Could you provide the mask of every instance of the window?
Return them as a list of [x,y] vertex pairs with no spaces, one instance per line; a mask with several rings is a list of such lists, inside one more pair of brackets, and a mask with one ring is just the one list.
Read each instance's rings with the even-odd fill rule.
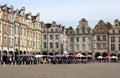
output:
[[4,37],[4,46],[6,46],[6,37]]
[[50,40],[53,40],[53,35],[50,35]]
[[103,46],[103,50],[107,49],[106,48],[106,43],[103,43],[102,46]]
[[9,46],[11,46],[11,38],[9,38],[8,43]]
[[97,50],[100,50],[101,49],[100,44],[101,43],[97,43]]
[[85,37],[82,37],[82,42],[85,42]]
[[79,34],[79,31],[77,29],[77,34]]
[[120,30],[118,30],[119,35],[120,34]]
[[103,35],[103,41],[106,41],[106,35]]
[[76,44],[76,50],[79,50],[79,44]]
[[55,43],[55,48],[59,48],[58,42]]
[[14,45],[14,39],[12,37],[12,48]]
[[47,48],[47,45],[45,41],[43,44],[43,47],[44,49]]
[[76,37],[76,42],[79,42],[79,37]]
[[72,37],[70,37],[70,42],[74,42],[74,38]]
[[53,44],[54,43],[50,42],[50,48],[53,48]]
[[120,43],[119,45],[119,51],[120,49]]
[[85,33],[85,29],[82,29],[82,33],[84,34]]
[[111,44],[111,50],[115,50],[115,44]]
[[16,28],[12,27],[12,35],[16,34],[15,33],[15,29]]
[[88,44],[88,50],[92,50],[92,44]]
[[53,32],[53,29],[51,29],[51,32]]
[[59,30],[55,29],[56,32],[59,32],[57,31]]
[[88,37],[88,42],[92,42],[92,37]]
[[42,31],[45,32],[45,29]]
[[97,35],[97,41],[100,41],[100,35]]
[[44,34],[44,40],[48,39],[47,38],[46,34],[45,36]]
[[6,33],[6,24],[4,24],[4,33]]
[[113,30],[113,34],[115,34],[115,30]]
[[119,43],[120,41],[120,36],[119,38]]
[[58,38],[58,35],[55,35],[57,41]]
[[85,50],[85,44],[82,44],[82,50]]
[[70,50],[74,51],[72,50],[74,50],[74,46],[72,45],[70,45]]
[[111,37],[111,42],[115,42],[115,37]]
[[11,28],[12,27],[8,26],[8,33],[10,36],[11,32]]

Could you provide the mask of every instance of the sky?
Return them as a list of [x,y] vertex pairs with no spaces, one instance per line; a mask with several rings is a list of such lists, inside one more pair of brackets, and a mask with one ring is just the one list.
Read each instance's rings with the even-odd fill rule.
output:
[[51,23],[52,21],[56,21],[57,24],[61,24],[67,26],[65,27],[73,26],[71,27],[76,28],[79,23],[79,21],[83,18],[84,18],[88,21],[88,25],[92,28],[97,24],[100,19],[101,19],[106,22],[111,22],[113,24],[115,19],[119,19],[120,21],[120,0],[0,0],[0,5],[2,5],[7,4],[8,6],[13,5],[14,7],[14,9],[19,9],[23,6],[25,6],[26,12],[26,13],[31,12],[32,12],[33,15],[37,14],[39,11],[40,15],[40,21],[43,21],[45,23]]

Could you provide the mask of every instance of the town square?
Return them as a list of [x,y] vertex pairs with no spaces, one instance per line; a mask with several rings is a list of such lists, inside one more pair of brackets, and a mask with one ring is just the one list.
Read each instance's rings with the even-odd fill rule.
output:
[[42,1],[42,0],[37,1],[27,0],[16,0],[18,1],[1,0],[0,3],[0,78],[89,78],[119,78],[120,76],[119,71],[120,73],[119,63],[120,65],[120,21],[119,0],[113,1],[106,0],[106,1],[100,0],[102,1],[89,0],[85,1],[81,0],[60,0],[62,1],[52,0],[50,1],[46,0]]

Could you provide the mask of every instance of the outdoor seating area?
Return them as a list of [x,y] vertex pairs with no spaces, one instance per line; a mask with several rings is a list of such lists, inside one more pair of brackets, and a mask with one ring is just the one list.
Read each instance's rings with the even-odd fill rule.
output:
[[84,55],[80,53],[70,53],[68,54],[64,54],[48,55],[41,55],[39,54],[35,55],[29,54],[25,54],[17,55],[16,57],[10,56],[3,56],[3,61],[1,61],[1,64],[5,64],[20,65],[25,65],[40,64],[79,64],[94,63],[103,63],[101,62],[106,63],[117,63],[119,62],[119,58],[116,56],[108,56],[102,57],[104,56],[98,56],[96,59],[94,56],[90,55]]

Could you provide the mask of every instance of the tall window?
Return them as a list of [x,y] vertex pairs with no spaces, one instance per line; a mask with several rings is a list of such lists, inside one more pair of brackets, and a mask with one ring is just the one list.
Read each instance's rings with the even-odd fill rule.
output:
[[47,35],[46,35],[43,36],[45,41],[47,39]]
[[113,34],[115,34],[115,30],[113,30]]
[[50,40],[53,40],[53,35],[50,35]]
[[16,34],[15,33],[15,29],[16,28],[12,27],[12,35]]
[[82,44],[82,50],[85,50],[85,44]]
[[70,42],[74,42],[74,38],[72,37],[70,37]]
[[53,32],[53,29],[51,29],[51,32]]
[[101,46],[100,48],[100,43],[97,43],[97,50],[100,50]]
[[88,44],[88,50],[92,50],[92,44]]
[[115,37],[111,37],[111,42],[115,42]]
[[58,40],[58,35],[55,35],[56,40]]
[[106,41],[106,35],[103,35],[103,41]]
[[70,45],[70,50],[74,51],[72,50],[74,50],[74,46],[72,45]]
[[59,45],[57,41],[55,44],[55,48],[59,48]]
[[100,41],[100,35],[97,35],[97,41]]
[[82,34],[86,33],[85,32],[85,29],[82,29]]
[[12,37],[12,48],[14,45],[14,39]]
[[55,29],[56,32],[59,32],[57,31],[59,30]]
[[79,37],[76,37],[76,42],[79,42]]
[[79,50],[79,44],[76,44],[76,50]]
[[11,46],[11,38],[9,38],[8,43],[9,46]]
[[50,42],[50,48],[53,48],[53,44],[54,43]]
[[44,41],[43,46],[44,49],[47,48],[47,43],[45,42]]
[[119,43],[120,41],[120,36],[119,38]]
[[118,30],[119,35],[120,34],[120,30]]
[[106,48],[106,43],[103,43],[102,46],[103,46],[103,50],[107,49]]
[[6,46],[6,37],[4,37],[4,46]]
[[82,42],[85,42],[85,37],[82,37]]
[[11,28],[12,27],[8,26],[8,33],[10,36],[11,32]]
[[115,50],[115,44],[111,44],[111,50]]
[[88,42],[92,42],[92,37],[88,37]]
[[6,24],[4,24],[4,33],[6,33]]
[[120,43],[119,45],[119,51],[120,49]]

